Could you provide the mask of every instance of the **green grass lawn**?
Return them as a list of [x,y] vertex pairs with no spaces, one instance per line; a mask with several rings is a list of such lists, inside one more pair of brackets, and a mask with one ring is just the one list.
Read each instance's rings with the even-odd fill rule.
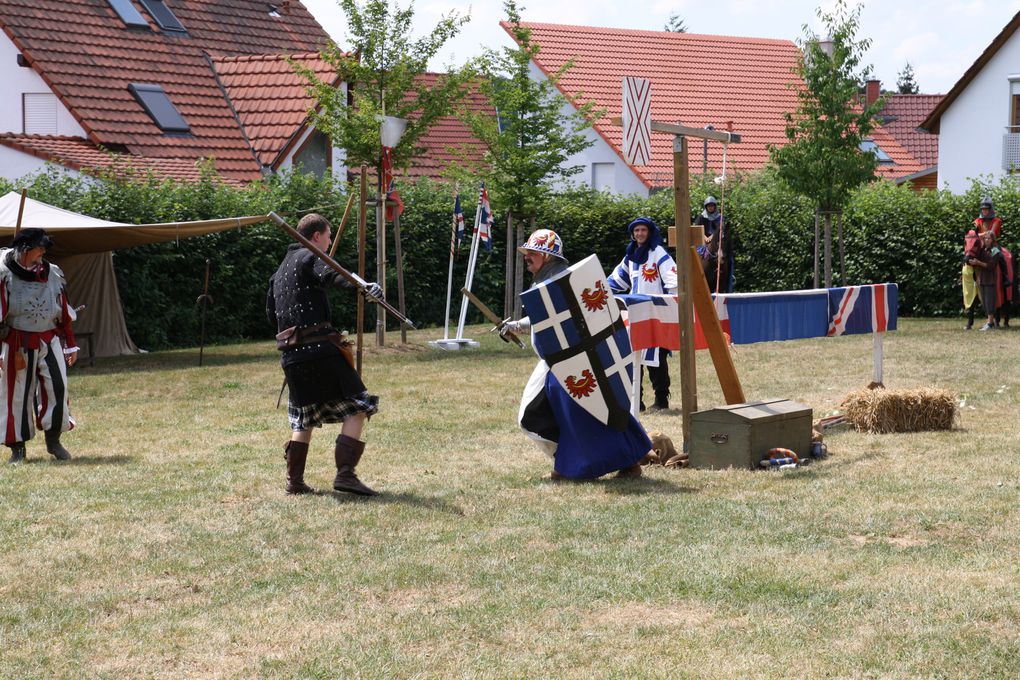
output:
[[[954,390],[963,400],[959,429],[949,432],[873,436],[846,430],[826,436],[831,457],[801,470],[770,472],[650,469],[642,479],[568,483],[548,482],[549,462],[515,426],[520,395],[535,358],[473,327],[481,350],[446,354],[423,348],[436,331],[412,332],[410,347],[367,351],[365,381],[381,398],[381,413],[370,422],[360,477],[383,494],[374,500],[331,493],[286,497],[282,445],[288,437],[285,411],[273,409],[282,376],[270,342],[208,348],[200,369],[197,349],[104,360],[71,371],[72,408],[80,427],[63,439],[76,458],[68,464],[52,463],[39,438],[29,444],[27,464],[0,467],[0,678],[662,677],[721,678],[922,677],[1015,678],[1020,672],[1020,454],[1015,432],[1020,412],[1020,331],[963,332],[961,320],[906,320],[885,341],[885,383],[890,389],[935,386]],[[736,347],[736,363],[748,399],[790,398],[813,407],[816,420],[871,380],[871,337],[857,336]],[[305,481],[330,489],[334,428],[314,436]],[[723,403],[707,352],[698,354],[699,405],[705,409]],[[645,427],[681,439],[679,415],[643,416]],[[674,395],[679,395],[679,368],[673,365]]]

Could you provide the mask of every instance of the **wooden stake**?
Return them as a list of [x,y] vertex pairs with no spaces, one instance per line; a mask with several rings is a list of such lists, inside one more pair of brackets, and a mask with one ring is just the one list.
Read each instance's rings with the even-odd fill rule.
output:
[[[705,277],[696,273],[692,277],[693,288],[692,293],[695,310],[708,346],[709,351],[727,404],[743,403],[746,401],[739,378],[728,347]],[[690,247],[690,267],[692,272],[699,272],[701,260],[695,248]]]
[[17,219],[14,236],[16,237],[19,233],[21,229],[24,211],[27,195],[27,188],[22,188]]
[[[395,214],[393,222],[395,255],[396,259],[398,298],[398,308],[402,314],[406,316],[405,295],[403,273],[402,253],[400,223],[400,218],[399,214]],[[407,329],[402,323],[400,330],[402,344],[407,344]]]
[[692,287],[692,270],[689,259],[682,255],[691,251],[690,225],[688,148],[686,136],[677,135],[674,139],[674,198],[675,220],[678,244],[676,261],[678,265],[678,317],[680,329],[681,400],[682,432],[685,450],[689,450],[691,438],[690,419],[693,412],[697,410],[697,384],[694,350],[693,314],[691,293]]
[[[367,167],[362,164],[360,179],[360,193],[358,223],[358,274],[364,280],[366,272],[367,220]],[[359,375],[363,376],[363,348],[365,305],[364,295],[357,295],[357,331],[356,368]]]
[[341,237],[344,231],[346,224],[355,196],[354,192],[352,191],[349,196],[343,216],[335,234],[333,242],[329,251],[329,256],[334,257]]
[[514,240],[513,223],[513,215],[509,211],[507,215],[506,238],[505,273],[504,304],[503,319],[512,317],[514,305],[514,270],[516,247]]

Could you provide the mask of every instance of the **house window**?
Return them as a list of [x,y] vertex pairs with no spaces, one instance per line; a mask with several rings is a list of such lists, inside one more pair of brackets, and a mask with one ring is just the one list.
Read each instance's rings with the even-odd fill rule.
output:
[[304,172],[313,174],[318,177],[322,177],[332,166],[332,147],[328,136],[315,129],[293,157],[293,165]]
[[169,32],[186,33],[186,29],[166,4],[164,0],[139,0],[141,2],[163,30]]
[[1010,80],[1010,108],[1008,128],[1008,132],[1012,133],[1016,133],[1020,132],[1020,79],[1015,80]]
[[893,159],[885,152],[871,139],[864,139],[861,143],[859,147],[861,151],[874,153],[879,163],[888,164],[893,163]]
[[118,15],[123,22],[130,28],[150,29],[149,24],[141,14],[135,7],[130,0],[108,0],[110,5]]
[[25,134],[53,135],[57,133],[57,97],[52,93],[23,93],[23,130]]
[[129,85],[129,89],[155,123],[165,132],[178,133],[185,133],[190,132],[190,127],[173,104],[161,86],[156,84],[146,84],[134,83]]
[[592,163],[592,179],[591,184],[594,189],[601,191],[613,191],[615,187],[615,164],[611,162],[609,163]]

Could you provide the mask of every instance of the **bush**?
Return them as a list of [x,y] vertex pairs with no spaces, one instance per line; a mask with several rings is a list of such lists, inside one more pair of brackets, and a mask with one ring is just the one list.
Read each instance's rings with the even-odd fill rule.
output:
[[[270,337],[274,331],[264,317],[266,285],[291,239],[273,224],[265,224],[177,242],[137,247],[116,252],[115,266],[129,331],[138,345],[151,349],[193,345],[199,337],[200,309],[195,302],[202,289],[207,258],[211,264],[210,293],[214,301],[207,318],[208,342]],[[857,190],[843,216],[848,283],[898,282],[901,315],[953,315],[961,310],[959,279],[963,234],[975,217],[981,196],[991,195],[1005,224],[1004,245],[1013,246],[1011,225],[1020,224],[1020,191],[1010,183],[977,182],[962,196],[939,190],[917,193],[882,180]],[[349,190],[344,183],[288,172],[242,188],[222,184],[210,170],[195,184],[159,181],[149,175],[100,181],[71,177],[55,171],[24,179],[33,198],[99,218],[135,224],[194,220],[277,212],[295,223],[300,214],[314,208],[338,226]],[[732,180],[726,187],[724,213],[734,238],[737,291],[797,290],[812,286],[813,208],[806,200],[790,192],[769,169]],[[442,326],[445,311],[453,198],[451,187],[424,180],[400,190],[406,209],[401,221],[407,315],[420,326]],[[628,240],[627,223],[645,214],[664,227],[673,223],[673,192],[661,191],[646,199],[575,188],[555,193],[536,218],[536,225],[561,233],[571,262],[596,252],[607,271],[620,260]],[[496,312],[502,309],[506,236],[505,217],[495,227],[493,252],[480,251],[472,288]],[[353,211],[337,253],[338,261],[355,271],[357,219]],[[349,292],[336,292],[335,321],[341,327],[354,328],[356,310]],[[720,187],[696,177],[691,186],[692,218],[700,213],[703,198],[710,193],[720,198]],[[387,237],[387,290],[391,304],[397,305],[395,256],[391,225]],[[374,214],[369,208],[366,279],[375,280]],[[461,244],[454,266],[454,291],[463,286],[470,244]],[[471,191],[462,195],[462,204],[470,229],[477,197]],[[451,323],[456,323],[460,299],[455,295]],[[372,310],[366,316],[366,331],[375,327]],[[834,246],[834,274],[838,281],[838,251]],[[469,322],[483,321],[472,307]],[[5,181],[0,189],[18,188]]]

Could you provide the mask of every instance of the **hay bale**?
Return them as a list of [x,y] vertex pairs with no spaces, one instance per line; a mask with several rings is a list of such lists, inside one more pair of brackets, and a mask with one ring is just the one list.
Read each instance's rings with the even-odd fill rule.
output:
[[840,405],[848,422],[857,430],[873,433],[909,432],[952,429],[958,416],[957,399],[955,394],[947,390],[935,388],[922,388],[909,390],[864,389],[848,394]]

